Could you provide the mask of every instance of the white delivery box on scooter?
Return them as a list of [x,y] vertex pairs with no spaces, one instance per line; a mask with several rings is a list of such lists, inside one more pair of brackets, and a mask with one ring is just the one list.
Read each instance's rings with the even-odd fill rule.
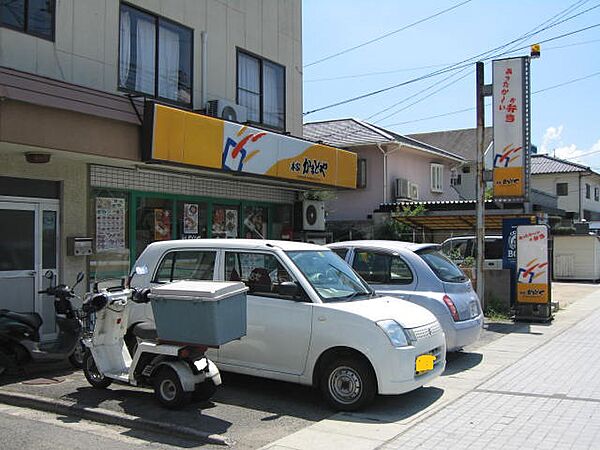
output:
[[176,343],[200,344],[210,346],[218,346],[245,336],[247,328],[247,320],[246,292],[248,288],[241,282],[187,281],[183,280],[152,288],[149,297],[151,301],[158,339],[163,342]]

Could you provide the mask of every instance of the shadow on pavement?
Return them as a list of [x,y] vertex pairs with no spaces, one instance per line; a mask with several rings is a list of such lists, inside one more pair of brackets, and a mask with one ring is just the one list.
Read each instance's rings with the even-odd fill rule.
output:
[[451,352],[447,354],[447,361],[446,368],[442,375],[443,376],[451,376],[470,369],[480,364],[483,360],[483,356],[481,353],[461,352]]
[[340,413],[330,418],[334,420],[358,423],[391,423],[407,419],[421,412],[436,402],[443,394],[444,390],[436,387],[423,387],[405,394],[390,396],[378,396],[373,404],[362,411],[351,413]]

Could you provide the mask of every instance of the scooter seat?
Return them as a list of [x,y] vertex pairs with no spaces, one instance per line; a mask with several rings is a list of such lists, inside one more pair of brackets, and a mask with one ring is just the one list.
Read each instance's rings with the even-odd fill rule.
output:
[[40,328],[43,322],[43,321],[39,313],[33,312],[24,313],[20,312],[16,312],[8,310],[0,310],[0,316],[1,316],[20,322],[29,326],[36,330]]
[[146,340],[157,340],[157,332],[154,324],[150,322],[142,322],[135,325],[132,330],[133,335],[141,339]]

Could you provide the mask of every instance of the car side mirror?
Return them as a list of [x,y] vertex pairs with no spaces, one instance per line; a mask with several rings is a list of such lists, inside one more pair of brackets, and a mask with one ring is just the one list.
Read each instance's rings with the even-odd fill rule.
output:
[[290,297],[295,297],[299,296],[300,292],[300,288],[299,287],[295,282],[290,281],[286,281],[279,284],[279,288],[278,290],[280,295]]

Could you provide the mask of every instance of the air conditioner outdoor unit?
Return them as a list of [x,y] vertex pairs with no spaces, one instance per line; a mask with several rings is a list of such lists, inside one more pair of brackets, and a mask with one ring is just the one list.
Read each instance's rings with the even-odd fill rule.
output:
[[410,192],[409,192],[411,200],[418,200],[419,198],[419,185],[415,183],[410,182],[409,184],[409,188]]
[[323,201],[308,200],[304,200],[302,204],[302,216],[303,230],[316,231],[325,231],[325,207]]
[[217,100],[211,100],[207,102],[206,109],[208,115],[235,122],[243,123],[247,121],[247,108],[229,101],[219,99]]
[[410,199],[410,191],[409,186],[410,184],[408,180],[404,178],[395,178],[395,198],[400,199]]

